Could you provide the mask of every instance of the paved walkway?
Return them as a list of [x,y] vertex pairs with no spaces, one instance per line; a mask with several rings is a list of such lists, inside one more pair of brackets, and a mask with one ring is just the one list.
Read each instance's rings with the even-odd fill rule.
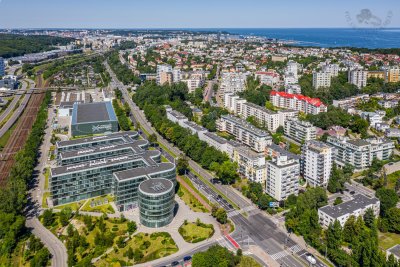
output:
[[[141,232],[150,234],[154,232],[168,232],[174,240],[176,244],[179,249],[179,251],[173,254],[163,258],[150,262],[145,263],[143,264],[135,265],[135,267],[155,265],[169,260],[174,258],[180,255],[183,257],[193,250],[201,246],[211,243],[215,242],[222,237],[219,224],[216,221],[209,213],[205,213],[195,212],[190,209],[178,196],[175,199],[179,207],[173,221],[167,226],[159,228],[149,228],[139,223],[137,233]],[[201,242],[193,244],[191,243],[187,243],[179,233],[178,231],[179,227],[183,224],[185,219],[187,219],[187,217],[189,222],[195,222],[198,217],[203,223],[214,225],[215,234],[210,238]],[[134,221],[139,222],[139,218],[138,209],[134,209],[128,215],[125,211],[125,216],[129,219],[133,219]]]

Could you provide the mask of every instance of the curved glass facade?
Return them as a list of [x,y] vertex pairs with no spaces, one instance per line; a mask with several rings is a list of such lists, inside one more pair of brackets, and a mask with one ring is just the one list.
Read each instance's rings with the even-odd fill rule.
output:
[[171,181],[164,179],[154,179],[157,180],[163,180],[168,181],[170,185],[167,189],[157,193],[151,192],[145,192],[139,185],[139,199],[140,221],[144,226],[154,228],[162,227],[168,225],[172,221],[174,213],[174,208],[175,204],[174,197],[175,194],[174,185]]

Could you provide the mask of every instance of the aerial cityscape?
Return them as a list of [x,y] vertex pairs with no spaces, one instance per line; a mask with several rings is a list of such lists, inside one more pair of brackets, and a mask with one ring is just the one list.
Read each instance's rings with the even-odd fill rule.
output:
[[37,267],[123,267],[127,266],[150,267],[304,267],[400,267],[400,12],[398,3],[393,0],[353,2],[343,1],[319,3],[310,0],[273,2],[257,0],[250,2],[237,1],[167,2],[48,0],[0,0],[0,20],[0,266]]

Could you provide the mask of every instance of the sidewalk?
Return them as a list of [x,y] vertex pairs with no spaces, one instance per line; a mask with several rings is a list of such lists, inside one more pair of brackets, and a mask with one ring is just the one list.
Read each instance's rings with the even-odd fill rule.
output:
[[189,191],[203,206],[211,212],[211,206],[195,191],[194,191],[192,187],[188,184],[179,176],[177,176],[177,180],[181,185],[185,187],[185,189]]

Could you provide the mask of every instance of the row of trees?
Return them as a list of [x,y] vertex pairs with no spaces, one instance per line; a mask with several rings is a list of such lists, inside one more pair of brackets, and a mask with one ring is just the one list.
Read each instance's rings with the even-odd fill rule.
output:
[[[37,163],[38,149],[43,139],[47,118],[47,107],[51,99],[51,93],[47,92],[43,102],[40,107],[31,131],[24,146],[15,156],[15,162],[10,172],[9,178],[3,177],[7,182],[6,186],[0,190],[0,238],[1,242],[0,251],[0,255],[2,259],[8,259],[11,254],[14,250],[17,244],[27,233],[25,226],[25,219],[23,212],[27,203],[27,184],[31,183],[34,169]],[[10,266],[10,263],[4,263],[5,266]]]
[[262,187],[261,183],[255,182],[250,182],[248,185],[241,188],[243,195],[247,197],[248,198],[262,210],[267,210],[270,214],[275,213],[275,210],[272,208],[270,208],[269,203],[275,201],[275,199],[265,193]]
[[247,77],[246,90],[238,94],[241,95],[239,96],[250,102],[258,105],[264,107],[267,101],[269,101],[270,97],[270,93],[273,89],[271,87],[264,84],[260,85],[260,81],[259,79],[255,79],[251,76]]
[[186,84],[177,84],[164,86],[160,86],[150,83],[146,83],[138,89],[133,99],[144,111],[147,118],[162,136],[180,148],[185,154],[198,163],[204,168],[215,171],[219,179],[224,183],[229,184],[234,182],[238,177],[235,164],[229,161],[228,156],[220,151],[210,146],[205,142],[200,140],[197,135],[193,135],[190,131],[167,119],[164,105],[169,105],[188,116],[191,116],[191,110],[184,101],[188,98]]
[[131,126],[131,124],[128,118],[129,114],[130,114],[130,110],[129,105],[127,109],[125,108],[121,108],[121,107],[117,99],[113,99],[112,103],[117,117],[120,128],[124,131],[129,131]]
[[141,81],[139,77],[135,76],[128,66],[124,65],[120,62],[119,56],[119,52],[117,51],[112,51],[108,56],[108,62],[111,68],[117,77],[124,85],[128,85],[133,83],[136,84],[140,84]]

